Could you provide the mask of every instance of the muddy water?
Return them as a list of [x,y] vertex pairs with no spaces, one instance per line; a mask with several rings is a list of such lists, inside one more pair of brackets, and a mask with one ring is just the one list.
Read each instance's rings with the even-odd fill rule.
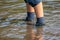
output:
[[25,2],[24,4],[23,0],[22,1],[16,0],[0,0],[0,40],[43,40],[41,39],[46,40],[60,40],[60,2],[58,1],[53,2],[55,1],[53,1],[43,2],[44,11],[45,17],[46,26],[42,27],[44,28],[40,27],[37,27],[37,28],[33,25],[31,25],[37,21],[31,22],[26,22],[22,19],[25,19],[26,15],[26,11]]

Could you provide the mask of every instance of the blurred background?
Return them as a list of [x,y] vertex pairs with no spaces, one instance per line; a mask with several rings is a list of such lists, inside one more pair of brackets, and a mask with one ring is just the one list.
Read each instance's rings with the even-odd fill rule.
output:
[[[26,22],[23,21],[23,19],[25,19],[26,16],[26,12],[27,10],[26,10],[26,6],[23,0],[0,0],[0,40],[26,40],[28,37],[26,37],[26,35],[28,32],[25,32],[30,29],[36,31],[36,27],[35,26],[32,26],[30,25],[30,26],[27,26]],[[43,37],[43,40],[60,40],[60,0],[43,0],[44,15],[45,14],[45,21],[47,25],[43,27],[43,36],[42,37]],[[29,27],[29,29],[27,27]],[[34,21],[35,22],[35,20]],[[31,28],[30,28],[31,27]],[[31,32],[31,31],[30,32]]]

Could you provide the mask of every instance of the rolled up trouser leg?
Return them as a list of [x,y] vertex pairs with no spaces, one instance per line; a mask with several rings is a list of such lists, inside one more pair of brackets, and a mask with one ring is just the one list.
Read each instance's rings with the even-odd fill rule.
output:
[[33,7],[34,7],[39,3],[43,1],[41,0],[23,0],[27,3],[28,3]]

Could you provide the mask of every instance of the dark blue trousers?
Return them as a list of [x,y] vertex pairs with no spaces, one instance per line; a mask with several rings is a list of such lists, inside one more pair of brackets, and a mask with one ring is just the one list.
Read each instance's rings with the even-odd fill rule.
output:
[[42,2],[42,0],[23,0],[26,2],[24,3],[29,3],[32,7],[36,6],[38,3]]

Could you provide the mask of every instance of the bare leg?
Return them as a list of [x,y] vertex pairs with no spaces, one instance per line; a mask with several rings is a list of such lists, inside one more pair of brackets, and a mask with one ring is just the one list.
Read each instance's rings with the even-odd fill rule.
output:
[[34,8],[32,6],[27,3],[26,2],[27,12],[34,12]]
[[39,3],[39,4],[34,7],[36,14],[36,16],[37,18],[44,17],[43,10],[42,2]]
[[44,20],[45,22],[44,18],[43,9],[42,2],[41,2],[34,7],[36,15],[37,21],[36,22],[36,26],[44,26],[45,24]]
[[26,2],[27,12],[27,16],[26,21],[32,21],[34,18],[34,8],[30,5],[27,3]]

